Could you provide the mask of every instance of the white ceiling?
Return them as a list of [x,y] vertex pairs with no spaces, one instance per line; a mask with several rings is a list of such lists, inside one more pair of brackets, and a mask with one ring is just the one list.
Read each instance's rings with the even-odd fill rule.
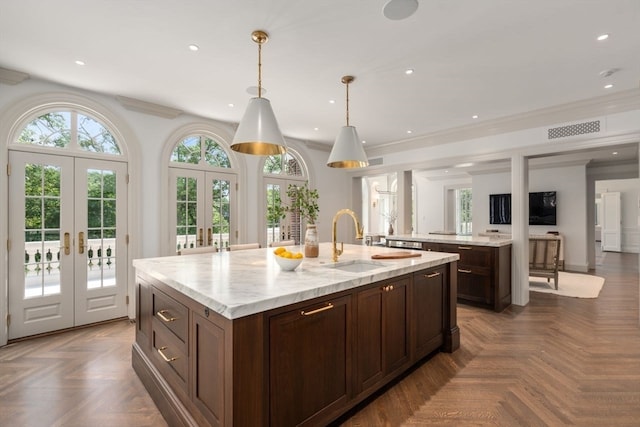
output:
[[[345,122],[345,88],[339,79],[349,73],[357,78],[350,88],[350,120],[369,147],[498,118],[638,88],[640,79],[640,0],[420,0],[418,11],[407,20],[392,21],[381,15],[385,0],[58,0],[0,0],[0,66],[41,78],[85,89],[144,100],[221,121],[239,122],[250,96],[246,88],[257,85],[257,46],[249,36],[254,29],[263,29],[271,35],[263,50],[263,83],[284,135],[330,145]],[[620,69],[607,79],[600,76],[602,70]],[[608,32],[609,40],[598,42],[596,36]],[[187,48],[192,42],[201,48],[195,53]],[[404,75],[407,68],[415,69],[414,75]],[[84,61],[86,66],[75,65],[76,60]],[[615,86],[604,90],[606,82]]]

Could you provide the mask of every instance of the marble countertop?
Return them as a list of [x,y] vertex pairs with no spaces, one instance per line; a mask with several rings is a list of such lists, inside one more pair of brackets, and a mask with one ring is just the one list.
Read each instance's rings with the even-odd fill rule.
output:
[[[338,266],[358,260],[376,263],[375,268],[365,272],[347,272],[333,267],[331,243],[320,243],[320,256],[316,258],[306,258],[295,271],[282,271],[274,259],[273,248],[140,259],[133,260],[133,265],[137,270],[160,281],[229,319],[234,319],[353,288],[458,260],[459,255],[436,252],[416,251],[421,257],[381,260],[371,260],[372,255],[400,251],[396,248],[373,247],[362,245],[344,245],[344,253],[339,257]],[[303,245],[286,248],[293,252],[303,252]]]
[[443,243],[447,243],[451,244],[460,243],[469,245],[498,247],[505,246],[512,244],[512,239],[501,236],[466,236],[439,234],[403,234],[399,235],[386,236],[387,241],[392,240],[422,242]]

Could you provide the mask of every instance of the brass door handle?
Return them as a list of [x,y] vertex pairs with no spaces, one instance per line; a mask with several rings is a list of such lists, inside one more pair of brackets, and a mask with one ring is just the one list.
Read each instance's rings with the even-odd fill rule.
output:
[[170,313],[168,318],[165,314],[168,314],[168,310],[161,310],[156,313],[158,317],[159,317],[165,322],[172,322],[176,320],[178,320],[178,318],[170,316]]
[[472,270],[462,269],[458,269],[458,272],[463,273],[472,273]]
[[178,359],[177,357],[172,357],[170,358],[165,355],[163,351],[167,349],[166,345],[162,347],[157,349],[157,351],[163,359],[165,362],[169,363],[174,361]]
[[438,272],[434,272],[436,273],[428,274],[423,275],[427,278],[433,278],[438,276],[442,273]]
[[212,246],[213,242],[212,233],[212,228],[208,228],[207,231],[207,246]]
[[327,303],[325,306],[314,310],[307,312],[303,310],[299,313],[304,316],[309,316],[318,313],[334,308],[333,304],[331,303]]
[[69,255],[71,251],[70,244],[70,234],[69,232],[65,232],[63,241],[64,255]]
[[199,246],[203,246],[204,242],[204,232],[203,228],[201,228],[199,229],[198,238],[198,242]]
[[458,246],[458,249],[463,250],[470,250],[473,248],[469,246]]
[[85,250],[85,243],[84,236],[84,232],[79,232],[78,235],[78,252],[79,254],[83,254]]

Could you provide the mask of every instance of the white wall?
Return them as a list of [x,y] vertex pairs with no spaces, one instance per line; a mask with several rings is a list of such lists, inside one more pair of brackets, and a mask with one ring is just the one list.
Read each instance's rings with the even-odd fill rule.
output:
[[[416,226],[417,230],[414,232],[424,234],[435,231],[443,231],[447,229],[447,222],[445,219],[445,213],[446,193],[448,189],[467,186],[471,187],[471,177],[467,176],[462,176],[447,178],[441,175],[435,176],[430,176],[426,173],[416,172],[414,175],[414,184],[416,188],[416,213],[417,217]],[[446,231],[455,231],[453,226]]]
[[596,199],[601,193],[608,192],[621,192],[621,197],[622,245],[622,252],[640,253],[640,229],[638,221],[640,201],[640,179],[635,179],[622,179],[598,181],[595,182]]
[[[568,166],[540,169],[531,169],[529,176],[529,192],[550,191],[557,191],[557,226],[529,226],[529,234],[544,234],[548,231],[559,231],[564,237],[564,246],[565,269],[576,271],[588,271],[587,237],[586,182],[586,168],[583,164],[579,166]],[[489,223],[489,195],[499,193],[512,193],[509,171],[491,174],[487,173],[472,175],[473,187],[473,224],[474,234],[490,229],[496,229],[506,233],[511,233],[511,225],[497,225]]]

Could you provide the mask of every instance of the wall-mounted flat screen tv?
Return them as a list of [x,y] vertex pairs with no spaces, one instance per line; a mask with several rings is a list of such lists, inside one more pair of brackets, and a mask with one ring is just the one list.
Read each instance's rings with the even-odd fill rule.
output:
[[[547,192],[535,192],[529,193],[529,225],[557,225],[556,202],[556,191],[549,191]],[[511,194],[492,194],[490,197],[490,224],[511,224]]]

